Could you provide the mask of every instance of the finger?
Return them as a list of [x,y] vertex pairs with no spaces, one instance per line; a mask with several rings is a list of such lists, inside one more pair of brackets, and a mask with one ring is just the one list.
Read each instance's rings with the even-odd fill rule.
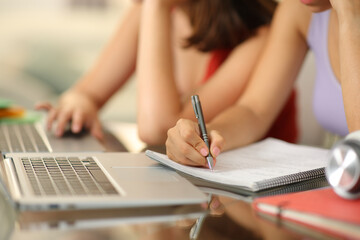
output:
[[75,133],[79,133],[82,130],[84,121],[84,113],[81,111],[75,111],[72,117],[71,130],[71,131]]
[[212,156],[216,158],[221,152],[225,144],[225,140],[224,139],[220,134],[219,132],[215,130],[211,130],[210,132],[210,136],[211,142],[210,147]]
[[102,141],[104,138],[104,137],[101,124],[98,118],[96,118],[92,125],[90,130],[92,135],[98,139]]
[[200,154],[190,145],[182,139],[180,135],[177,127],[174,127],[168,130],[168,137],[165,144],[166,144],[166,150],[168,155],[170,159],[181,164],[193,166],[204,166],[205,162],[205,161],[204,157]]
[[182,228],[182,229],[186,228],[190,228],[191,227],[196,223],[196,219],[183,219],[176,221],[176,226]]
[[[192,121],[188,120],[180,119],[177,124],[177,128],[179,129],[179,133],[181,138],[195,149],[204,157],[208,156],[209,152],[209,150],[207,146],[203,140],[200,136],[199,127],[198,129],[198,124]],[[185,147],[184,150],[188,150]]]
[[[184,147],[180,148],[179,149],[179,145],[174,145],[176,149],[171,152],[169,151],[170,147],[167,147],[167,154],[170,159],[178,163],[183,165],[194,166],[205,166],[206,164],[204,157],[203,157],[194,149],[190,146],[188,144],[188,150],[184,150]],[[196,156],[200,155],[200,157]]]
[[94,120],[88,116],[86,117],[88,118],[84,119],[84,124],[85,128],[89,130],[90,128],[91,130],[92,125]]
[[50,109],[48,114],[47,121],[47,129],[50,130],[51,130],[53,124],[57,116],[58,112],[56,109],[52,108],[53,109]]
[[198,138],[199,143],[203,141],[198,134],[198,126],[194,122],[185,119],[181,119],[177,122],[176,126],[168,130],[168,137],[166,142],[167,152],[169,158],[181,164],[195,166],[206,166],[206,162],[204,157],[199,152],[192,144],[194,144],[193,137]]
[[57,124],[56,128],[55,135],[59,137],[63,135],[64,131],[64,130],[66,126],[70,120],[72,115],[71,114],[70,112],[66,111],[62,111],[60,115],[59,113],[57,119]]
[[211,201],[209,205],[209,210],[210,208],[211,215],[215,216],[219,216],[223,214],[225,211],[225,209],[223,205],[220,200],[216,197],[214,197]]
[[39,102],[41,103],[36,103],[35,105],[35,109],[38,110],[43,110],[50,111],[48,110],[52,109],[52,105],[48,102]]

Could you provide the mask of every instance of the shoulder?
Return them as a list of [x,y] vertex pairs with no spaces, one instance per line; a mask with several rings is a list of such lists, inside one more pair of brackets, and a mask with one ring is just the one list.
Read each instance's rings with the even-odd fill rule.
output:
[[259,38],[265,37],[269,34],[270,26],[271,25],[264,25],[262,26],[257,29],[256,30],[256,31],[254,35],[256,37],[261,37]]
[[270,27],[269,25],[265,25],[256,29],[256,31],[247,39],[241,43],[236,46],[232,51],[232,55],[236,52],[242,52],[246,49],[251,49],[254,53],[263,48],[268,37],[270,31]]
[[282,0],[279,4],[275,13],[274,21],[279,22],[278,24],[288,26],[297,31],[303,36],[306,37],[307,31],[309,25],[311,20],[312,12],[308,8],[298,0]]

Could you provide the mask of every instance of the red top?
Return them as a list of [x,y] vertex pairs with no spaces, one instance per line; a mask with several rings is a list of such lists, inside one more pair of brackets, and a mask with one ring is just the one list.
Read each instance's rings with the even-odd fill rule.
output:
[[[273,125],[265,137],[271,137],[283,140],[292,143],[296,143],[298,139],[297,115],[296,102],[296,93],[295,89],[294,89],[288,99],[286,104],[283,109],[275,121]],[[213,51],[204,77],[202,83],[205,83],[216,71],[226,59],[230,55],[231,50],[217,50]]]

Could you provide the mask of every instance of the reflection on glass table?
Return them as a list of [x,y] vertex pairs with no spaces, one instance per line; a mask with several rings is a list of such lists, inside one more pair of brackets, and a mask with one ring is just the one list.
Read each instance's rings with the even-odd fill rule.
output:
[[[16,227],[12,232],[11,239],[23,239],[27,236],[27,239],[59,239],[140,239],[144,236],[148,235],[149,231],[157,231],[158,228],[165,228],[176,225],[179,222],[190,220],[194,222],[199,218],[207,214],[207,210],[199,205],[189,205],[185,206],[158,207],[136,208],[110,209],[87,210],[45,211],[34,212],[28,211],[18,212],[18,217],[16,221]],[[11,223],[9,218],[5,221]]]
[[94,210],[47,211],[39,212],[17,212],[7,204],[3,195],[1,195],[1,217],[0,221],[1,239],[10,240],[43,240],[47,239],[56,240],[75,240],[90,239],[99,240],[110,239],[141,240],[173,240],[193,239],[205,240],[264,239],[333,239],[332,237],[314,232],[300,232],[288,228],[282,224],[265,220],[257,216],[250,203],[234,196],[225,196],[212,194],[209,204],[201,205],[148,208]]

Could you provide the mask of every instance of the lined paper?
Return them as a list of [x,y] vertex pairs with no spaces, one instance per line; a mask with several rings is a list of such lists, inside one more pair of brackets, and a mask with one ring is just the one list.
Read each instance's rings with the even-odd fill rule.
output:
[[218,156],[214,171],[204,168],[187,166],[179,164],[169,159],[166,155],[151,151],[146,152],[147,156],[159,162],[172,168],[185,173],[202,179],[224,184],[237,186],[252,191],[257,191],[262,190],[258,184],[264,181],[269,181],[279,177],[279,185],[285,185],[291,182],[287,182],[287,176],[292,175],[295,183],[297,176],[300,180],[302,175],[315,169],[324,168],[327,164],[327,158],[329,150],[307,146],[292,144],[276,139],[269,138],[251,145],[222,153]]

